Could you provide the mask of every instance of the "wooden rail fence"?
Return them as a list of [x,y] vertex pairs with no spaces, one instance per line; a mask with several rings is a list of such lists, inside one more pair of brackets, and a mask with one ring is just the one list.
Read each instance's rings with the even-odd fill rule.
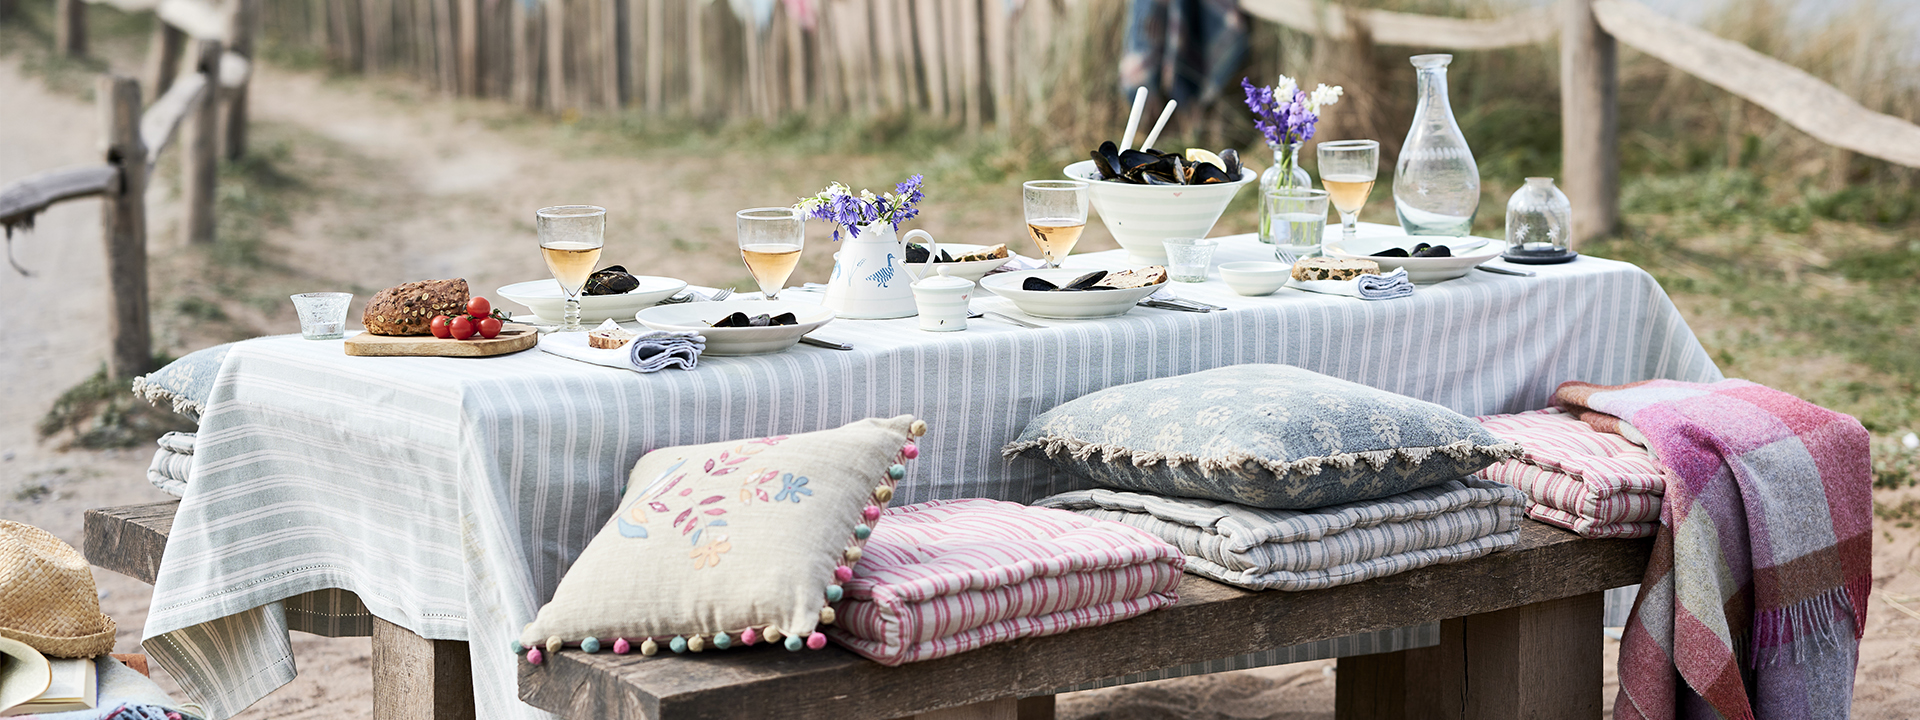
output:
[[[10,238],[15,228],[31,229],[35,216],[57,202],[93,196],[103,196],[102,223],[108,263],[112,345],[108,366],[112,377],[125,379],[151,370],[152,355],[147,272],[145,194],[150,175],[164,150],[181,135],[185,237],[192,243],[211,243],[215,236],[214,208],[219,156],[237,158],[245,152],[246,104],[256,0],[231,0],[224,9],[196,0],[107,0],[123,10],[153,10],[159,19],[145,80],[156,100],[142,112],[140,81],[113,75],[100,76],[96,90],[106,147],[102,163],[43,172],[0,186],[0,224]],[[57,48],[81,55],[87,50],[84,5],[78,0],[56,0]],[[187,39],[192,39],[190,63],[182,73],[179,58],[188,48]]]

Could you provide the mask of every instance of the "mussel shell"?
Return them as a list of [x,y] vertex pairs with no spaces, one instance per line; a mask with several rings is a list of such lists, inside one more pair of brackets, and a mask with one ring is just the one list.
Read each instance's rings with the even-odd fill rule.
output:
[[614,265],[592,273],[583,288],[582,294],[592,296],[622,294],[636,289],[640,282],[620,265]]
[[1028,277],[1023,280],[1021,289],[1025,291],[1041,292],[1055,291],[1061,289],[1058,285],[1039,277]]
[[1089,153],[1100,173],[1100,179],[1109,180],[1120,180],[1123,174],[1119,151],[1116,145],[1111,141],[1105,141],[1096,149]]
[[1145,184],[1159,186],[1175,186],[1183,184],[1169,178],[1165,178],[1156,174],[1145,174],[1141,176]]
[[743,312],[734,312],[712,323],[711,327],[719,328],[726,327],[746,327],[750,326],[751,322],[750,318]]
[[1421,248],[1412,253],[1412,257],[1432,258],[1447,257],[1453,257],[1449,247],[1444,245],[1433,245]]
[[[925,245],[917,243],[908,243],[906,250],[906,261],[911,264],[926,263],[929,257],[929,252]],[[933,261],[937,263],[955,262],[950,255],[944,248]]]
[[1393,247],[1371,254],[1370,257],[1411,257],[1407,250],[1397,247]]
[[1077,277],[1070,281],[1065,287],[1065,289],[1076,290],[1085,290],[1106,277],[1108,271],[1095,271],[1090,273]]
[[1162,157],[1145,152],[1130,149],[1121,152],[1119,157],[1122,176],[1127,180],[1136,184],[1145,182],[1141,175],[1151,173],[1166,176],[1170,171],[1161,168],[1168,165],[1169,161]]
[[1225,172],[1230,182],[1239,179],[1242,174],[1242,163],[1239,152],[1231,147],[1223,150],[1218,154],[1226,164]]
[[1190,184],[1198,185],[1224,183],[1233,181],[1224,170],[1210,163],[1203,162],[1194,164]]
[[771,324],[775,326],[789,326],[798,324],[797,317],[793,312],[787,312],[776,315],[771,318]]

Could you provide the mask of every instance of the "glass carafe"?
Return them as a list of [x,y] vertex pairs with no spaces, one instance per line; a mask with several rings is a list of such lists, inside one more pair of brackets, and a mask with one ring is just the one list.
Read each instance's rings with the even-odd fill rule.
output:
[[1393,189],[1397,218],[1408,235],[1468,236],[1480,200],[1480,182],[1477,165],[1450,108],[1446,75],[1451,54],[1416,55],[1410,59],[1417,71],[1418,97],[1414,119],[1396,162]]

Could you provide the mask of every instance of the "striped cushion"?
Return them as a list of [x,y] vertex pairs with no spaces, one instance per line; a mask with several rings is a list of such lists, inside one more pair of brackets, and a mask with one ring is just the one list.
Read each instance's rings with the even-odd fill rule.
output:
[[1523,457],[1499,462],[1478,472],[1477,476],[1519,487],[1529,498],[1527,513],[1532,518],[1594,538],[1626,538],[1651,537],[1657,529],[1665,486],[1664,470],[1648,450],[1617,434],[1600,432],[1560,410],[1551,408],[1508,415],[1476,417],[1493,434],[1520,443],[1525,449]]
[[1129,618],[1174,603],[1184,560],[1180,551],[1138,530],[1069,513],[984,499],[927,502],[888,510],[874,529],[853,579],[846,586],[846,599],[836,606],[838,620],[825,630],[829,638],[863,656],[889,666],[944,657],[1011,639],[1049,635]]
[[1305,591],[1353,583],[1441,563],[1468,560],[1517,544],[1523,495],[1513,488],[1472,477],[1464,478],[1383,498],[1303,511],[1262,509],[1208,500],[1174,498],[1101,489],[1063,493],[1035,503],[1138,527],[1179,547],[1188,557],[1187,572],[1251,589]]

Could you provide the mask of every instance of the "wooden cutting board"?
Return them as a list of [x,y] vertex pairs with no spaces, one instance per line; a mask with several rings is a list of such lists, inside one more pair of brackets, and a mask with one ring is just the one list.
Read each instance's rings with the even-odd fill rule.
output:
[[508,354],[534,347],[537,343],[538,334],[533,326],[507,322],[499,335],[492,339],[475,338],[466,340],[443,339],[432,336],[382,336],[364,332],[344,340],[346,354],[351,356],[460,357],[484,357]]

